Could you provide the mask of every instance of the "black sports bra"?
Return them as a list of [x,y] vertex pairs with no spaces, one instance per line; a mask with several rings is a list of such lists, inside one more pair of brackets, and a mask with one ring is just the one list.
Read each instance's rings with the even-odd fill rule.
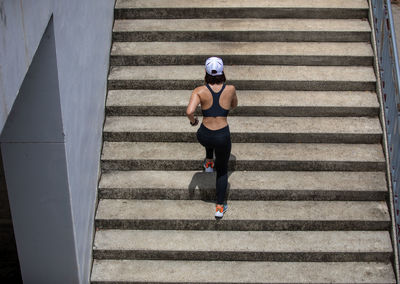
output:
[[219,101],[220,96],[225,88],[226,85],[224,84],[221,89],[218,93],[215,93],[207,83],[206,86],[208,88],[212,95],[213,101],[213,103],[211,107],[205,110],[202,110],[203,117],[227,117],[229,112],[230,111],[225,109],[220,106]]

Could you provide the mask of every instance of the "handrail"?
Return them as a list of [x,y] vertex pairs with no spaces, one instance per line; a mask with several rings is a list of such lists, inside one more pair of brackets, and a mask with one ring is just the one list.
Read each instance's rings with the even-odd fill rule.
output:
[[399,264],[398,252],[400,248],[400,202],[399,198],[400,194],[400,99],[400,81],[399,83],[400,73],[395,32],[390,0],[371,0],[373,19],[372,26],[374,29],[374,37],[376,46],[375,50],[376,52],[379,74],[377,74],[379,83],[378,87],[382,104],[383,110],[381,118],[384,123],[385,143],[384,143],[387,148],[385,151],[389,165],[387,174],[390,192],[390,199],[393,216],[394,228],[392,233],[394,241],[395,258],[394,261],[397,279],[398,279],[398,262]]

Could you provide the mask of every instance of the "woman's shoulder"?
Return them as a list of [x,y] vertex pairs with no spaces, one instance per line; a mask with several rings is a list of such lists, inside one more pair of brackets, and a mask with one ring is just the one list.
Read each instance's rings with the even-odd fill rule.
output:
[[207,89],[208,90],[206,86],[204,85],[196,87],[193,91],[193,93],[201,94],[203,93],[207,93]]
[[208,88],[204,85],[200,86],[199,86],[194,89],[194,92],[198,92],[204,90],[206,90]]
[[227,91],[232,92],[236,91],[236,89],[234,85],[228,85],[228,83],[225,87],[225,88]]

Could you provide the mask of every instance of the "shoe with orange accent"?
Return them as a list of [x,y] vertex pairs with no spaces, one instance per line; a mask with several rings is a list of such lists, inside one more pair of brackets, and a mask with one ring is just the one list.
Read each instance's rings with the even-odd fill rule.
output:
[[227,204],[222,204],[224,205],[218,204],[216,205],[216,209],[215,218],[217,219],[221,219],[228,208]]
[[213,172],[214,170],[214,163],[215,162],[211,161],[212,162],[205,160],[203,164],[203,166],[205,170],[205,172]]

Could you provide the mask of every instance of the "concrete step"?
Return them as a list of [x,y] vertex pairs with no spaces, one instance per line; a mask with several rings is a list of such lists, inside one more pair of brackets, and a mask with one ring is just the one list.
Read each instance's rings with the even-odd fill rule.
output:
[[113,30],[113,41],[193,41],[197,42],[210,41],[278,41],[282,42],[289,41],[302,41],[369,42],[371,30],[367,19],[291,19],[266,19],[248,18],[244,19],[232,18],[226,19],[212,19],[212,25],[210,25],[210,19],[145,19],[123,20],[115,20]]
[[199,65],[204,64],[205,58],[212,56],[218,56],[223,58],[224,64],[231,65],[335,65],[356,66],[360,65],[369,66],[373,66],[373,52],[370,43],[362,42],[351,43],[339,42],[334,43],[330,42],[114,42],[112,47],[110,61],[110,65]]
[[[313,91],[258,91],[242,90],[237,93],[239,105],[236,109],[230,112],[230,116],[234,115],[253,116],[285,116],[289,117],[294,116],[378,116],[379,112],[379,106],[376,93],[368,91],[361,92],[349,91],[345,92]],[[106,108],[107,115],[148,115],[161,116],[184,115],[190,96],[192,90],[110,90],[107,97]],[[197,114],[202,113],[198,110]]]
[[389,262],[392,255],[392,249],[389,232],[384,231],[279,231],[198,231],[150,230],[98,230],[95,235],[93,254],[95,259],[163,259],[177,260],[246,261],[266,261],[315,262],[370,261]]
[[368,6],[366,1],[360,0],[353,1],[343,0],[332,0],[306,1],[284,0],[264,1],[260,0],[246,1],[235,0],[227,1],[198,0],[196,1],[180,1],[176,0],[167,2],[159,0],[143,0],[139,1],[135,0],[120,0],[116,2],[114,17],[117,19],[138,19],[151,18],[155,19],[178,18],[210,18],[210,14],[214,18],[367,18]]
[[[252,65],[242,65],[238,66],[225,66],[224,70],[229,83],[235,85],[237,89],[256,90],[270,90],[323,91],[374,91],[376,88],[376,79],[373,67],[337,66],[284,66],[272,65],[268,66]],[[203,84],[204,77],[205,73],[203,65],[179,66],[111,66],[108,82],[109,89],[166,89],[170,90],[181,89],[191,89]]]
[[[228,200],[348,200],[371,201],[378,200],[382,201],[386,199],[387,193],[385,172],[314,172],[246,171],[229,172],[229,179]],[[215,200],[215,174],[195,171],[113,171],[107,173],[103,173],[99,185],[99,198],[116,199],[192,199]]]
[[[229,168],[237,170],[262,170],[285,171],[289,170],[300,171],[304,170],[311,171],[384,171],[386,166],[381,144],[314,144],[300,143],[296,144],[274,143],[233,143]],[[102,157],[102,170],[201,170],[205,152],[204,148],[198,143],[133,142],[104,142]]]
[[[322,117],[242,117],[238,116],[229,118],[230,127],[232,142],[242,143],[354,143],[374,144],[381,142],[382,132],[380,122],[378,118],[359,117],[332,118]],[[129,141],[144,142],[148,141],[155,142],[197,142],[196,132],[199,127],[192,127],[186,117],[181,117],[133,116],[112,116],[107,118],[104,125],[103,136],[103,141]]]
[[216,222],[214,215],[215,211],[215,202],[208,202],[196,200],[136,200],[114,199],[102,199],[99,203],[95,220],[97,229],[172,230],[225,230],[246,231],[303,230],[317,230],[321,231],[330,230],[387,230],[390,226],[390,218],[387,206],[385,201],[244,201],[228,201],[229,208],[221,221]]
[[396,283],[394,273],[391,265],[387,263],[371,262],[348,262],[344,263],[336,262],[252,262],[230,261],[174,261],[152,260],[94,260],[91,283],[183,283],[280,283],[364,283]]

